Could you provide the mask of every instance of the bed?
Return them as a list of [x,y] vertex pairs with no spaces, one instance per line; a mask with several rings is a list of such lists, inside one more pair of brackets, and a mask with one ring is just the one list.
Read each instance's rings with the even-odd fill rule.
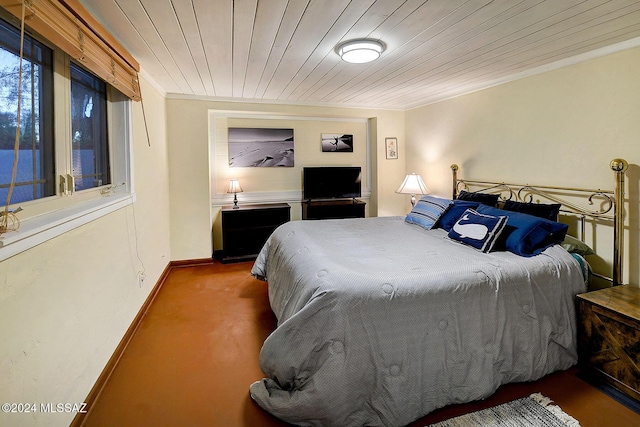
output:
[[[488,397],[503,383],[535,380],[552,372],[568,368],[577,363],[575,295],[585,291],[584,258],[556,244],[547,245],[534,254],[519,255],[509,250],[482,250],[451,237],[457,226],[464,238],[473,233],[459,217],[447,226],[438,226],[454,202],[450,201],[430,227],[407,222],[406,217],[392,217],[315,221],[295,221],[284,224],[271,235],[252,268],[252,274],[268,282],[270,303],[277,320],[277,327],[265,341],[260,354],[260,365],[267,378],[250,385],[250,395],[259,406],[281,419],[296,425],[351,426],[403,426],[438,408]],[[554,189],[501,183],[464,180],[457,178],[458,167],[453,168],[454,199],[459,201],[460,189],[475,185],[483,189],[472,194],[497,193],[502,201],[543,195],[553,202],[559,202]],[[612,220],[616,228],[621,218],[615,207],[620,202],[624,171],[616,171],[616,191],[584,190],[590,204],[594,197],[603,199],[596,210],[578,208],[572,201],[558,205],[583,217]],[[613,282],[619,281],[620,267],[614,258]],[[619,234],[614,256],[620,256]],[[557,188],[564,193],[575,190]]]

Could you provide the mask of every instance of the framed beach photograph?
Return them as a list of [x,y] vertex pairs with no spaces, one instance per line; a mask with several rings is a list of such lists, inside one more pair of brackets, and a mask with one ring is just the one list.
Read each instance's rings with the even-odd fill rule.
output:
[[389,138],[385,138],[386,152],[386,159],[398,159],[398,145],[397,138],[393,137],[387,137]]
[[353,152],[353,135],[349,134],[323,133],[321,136],[322,152]]
[[294,167],[294,129],[269,128],[228,128],[229,162],[229,167]]

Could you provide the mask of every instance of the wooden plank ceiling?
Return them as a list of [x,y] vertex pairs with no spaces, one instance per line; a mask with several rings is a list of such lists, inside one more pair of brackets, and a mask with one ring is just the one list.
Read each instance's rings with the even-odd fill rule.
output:
[[[80,0],[139,61],[144,73],[167,93],[209,98],[257,100],[278,103],[349,106],[406,109],[463,94],[536,72],[622,49],[640,45],[640,1],[619,0],[241,0]],[[374,38],[385,42],[386,49],[378,61],[368,64],[349,64],[341,61],[334,48],[340,42],[359,38]]]

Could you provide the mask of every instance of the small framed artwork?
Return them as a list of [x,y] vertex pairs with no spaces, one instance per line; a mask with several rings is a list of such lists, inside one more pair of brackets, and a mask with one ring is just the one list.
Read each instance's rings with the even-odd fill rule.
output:
[[349,134],[342,134],[324,133],[321,135],[322,147],[322,152],[353,152],[353,135]]
[[386,150],[386,159],[398,159],[398,147],[397,138],[393,137],[387,137],[389,138],[385,138]]

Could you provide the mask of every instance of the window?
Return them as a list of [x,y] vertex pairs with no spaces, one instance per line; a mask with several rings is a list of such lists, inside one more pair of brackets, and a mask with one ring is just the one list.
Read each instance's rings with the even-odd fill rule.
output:
[[[128,174],[128,123],[129,101],[127,97],[81,66],[60,50],[48,47],[46,42],[33,35],[25,34],[23,54],[23,65],[20,138],[16,183],[11,199],[11,205],[22,204],[41,199],[66,197],[71,199],[76,193],[126,181]],[[17,119],[20,39],[20,31],[0,14],[0,204],[4,205],[11,180]]]
[[[53,150],[53,71],[52,67],[53,51],[27,35],[24,41],[21,105],[20,136],[16,183],[11,200],[13,204],[55,195],[55,174]],[[17,122],[19,70],[20,31],[0,19],[0,201],[4,206],[11,181],[14,157],[14,147]]]
[[110,176],[109,154],[107,136],[107,110],[106,83],[71,62],[70,67],[71,89],[71,125],[74,187],[76,191],[104,185],[111,183]]
[[[103,215],[131,204],[135,200],[131,183],[131,99],[77,63],[67,54],[36,34],[25,34],[23,50],[23,69],[19,152],[16,182],[11,198],[11,208],[21,207],[19,230],[0,234],[0,261]],[[20,40],[19,22],[0,8],[0,205],[5,206],[12,173],[18,102],[17,98]]]

